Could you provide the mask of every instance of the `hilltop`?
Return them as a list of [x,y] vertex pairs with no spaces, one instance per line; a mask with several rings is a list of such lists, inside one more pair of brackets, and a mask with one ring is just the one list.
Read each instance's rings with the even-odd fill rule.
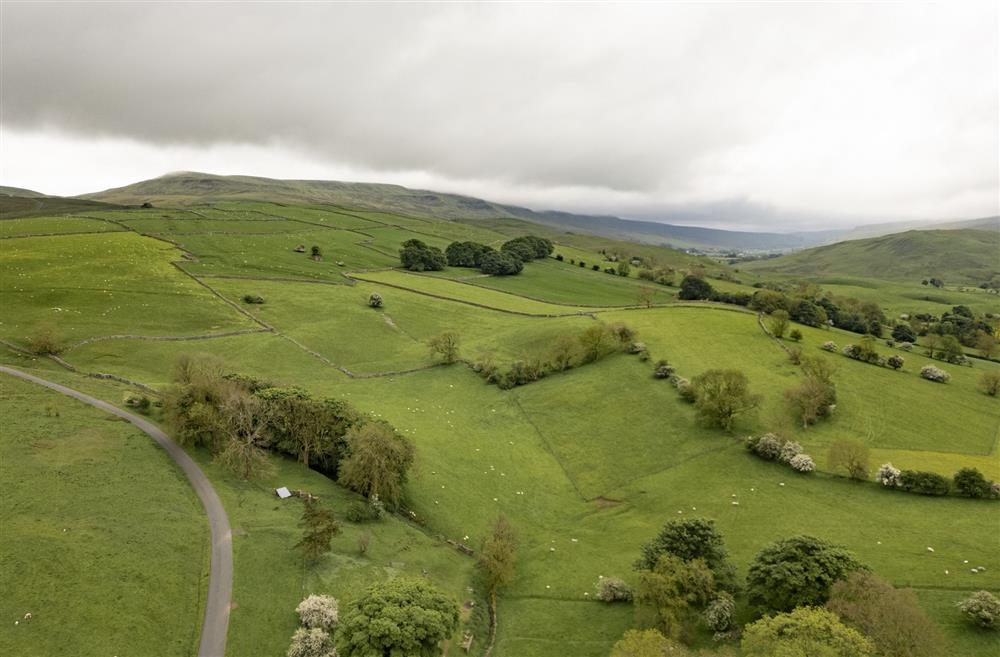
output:
[[1000,230],[957,229],[953,230],[914,230],[872,238],[846,241],[810,249],[776,258],[743,264],[746,270],[799,275],[805,277],[837,274],[895,280],[918,281],[932,277],[952,282],[976,285],[988,281],[999,274]]
[[81,198],[128,205],[150,202],[155,205],[176,206],[246,200],[296,204],[327,204],[347,208],[377,210],[412,216],[431,216],[441,219],[464,221],[490,221],[500,219],[517,219],[547,226],[560,231],[572,231],[657,245],[706,250],[748,249],[763,250],[801,248],[833,241],[845,230],[785,233],[745,232],[624,219],[614,216],[587,215],[556,211],[539,211],[461,195],[411,189],[399,185],[315,180],[282,180],[249,176],[224,176],[195,172],[177,172],[126,186],[83,195]]

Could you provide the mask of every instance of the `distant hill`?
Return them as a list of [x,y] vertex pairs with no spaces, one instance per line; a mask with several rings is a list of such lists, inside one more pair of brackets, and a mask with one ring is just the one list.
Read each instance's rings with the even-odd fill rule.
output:
[[980,218],[951,221],[917,221],[870,224],[856,227],[842,236],[841,240],[852,240],[904,232],[908,230],[950,230],[963,229],[1000,230],[1000,215]]
[[193,172],[179,172],[122,187],[84,195],[80,198],[123,204],[139,204],[143,202],[169,206],[210,203],[228,200],[254,200],[296,204],[321,203],[359,209],[367,209],[461,221],[507,219],[519,219],[548,226],[561,231],[570,231],[673,247],[715,250],[783,250],[801,248],[833,241],[846,232],[842,230],[790,233],[743,232],[622,219],[618,217],[585,215],[554,211],[537,211],[517,206],[501,204],[466,196],[411,189],[397,185],[311,180],[282,180],[245,176],[223,176]]
[[46,195],[32,190],[20,188],[0,185],[0,196],[9,196],[33,198],[42,197]]
[[965,229],[948,230],[914,230],[872,238],[846,241],[810,249],[776,258],[741,264],[742,268],[752,271],[768,271],[812,277],[835,274],[896,280],[919,281],[933,276],[949,283],[978,284],[1000,275],[1000,230]]
[[[116,208],[120,206],[104,202],[74,198],[48,196],[27,190],[20,190],[8,187],[0,187],[0,218],[6,219],[29,216],[62,215],[103,209]],[[8,190],[27,192],[31,196],[26,196],[22,194],[7,194]]]

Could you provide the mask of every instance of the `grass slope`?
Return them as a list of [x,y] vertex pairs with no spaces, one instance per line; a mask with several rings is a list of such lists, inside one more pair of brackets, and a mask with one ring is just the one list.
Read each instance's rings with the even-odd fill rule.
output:
[[[157,655],[185,657],[196,653],[208,565],[208,528],[201,505],[180,471],[144,433],[95,409],[38,386],[0,374],[0,414],[4,419],[0,442],[0,487],[4,491],[0,522],[3,538],[0,542],[0,619],[0,653],[25,657],[49,657],[55,655],[94,656],[146,654],[154,647]],[[22,619],[30,611],[31,621]]]
[[933,276],[945,281],[977,284],[989,279],[1000,270],[997,257],[1000,252],[1000,232],[993,230],[965,230],[916,230],[867,239],[848,241],[811,249],[773,259],[745,263],[742,267],[750,271],[764,271],[793,274],[803,276],[827,276],[834,274],[919,282]]
[[[408,505],[430,532],[475,546],[498,511],[507,514],[523,537],[516,579],[501,597],[497,657],[602,656],[633,621],[631,610],[591,600],[598,575],[634,578],[630,567],[640,548],[668,518],[698,514],[716,519],[741,571],[769,540],[805,532],[846,545],[880,574],[900,585],[912,585],[950,638],[950,656],[975,657],[995,651],[998,641],[963,625],[952,603],[972,589],[1000,589],[999,506],[988,502],[906,495],[818,472],[806,477],[749,456],[737,438],[767,428],[784,412],[783,392],[801,376],[778,345],[763,334],[754,315],[707,304],[670,305],[651,309],[608,308],[633,303],[636,282],[551,262],[529,263],[525,278],[449,280],[470,273],[453,269],[431,277],[392,270],[358,272],[365,257],[395,264],[391,241],[407,235],[429,234],[445,241],[453,224],[372,212],[336,211],[328,221],[374,221],[372,230],[327,226],[323,208],[305,208],[316,229],[300,234],[241,234],[259,223],[303,221],[298,209],[245,203],[193,210],[205,216],[147,217],[187,228],[234,226],[234,234],[175,235],[199,260],[184,264],[216,291],[234,302],[247,293],[264,295],[267,303],[247,309],[278,331],[187,342],[108,340],[71,349],[64,355],[71,363],[162,385],[177,354],[202,351],[222,356],[232,369],[348,400],[360,409],[388,420],[416,444],[416,461],[407,489]],[[230,481],[201,455],[241,535],[237,532],[237,604],[232,654],[281,655],[295,621],[289,610],[298,597],[321,587],[350,598],[364,580],[419,570],[462,599],[471,564],[406,527],[386,526],[369,564],[351,550],[358,533],[348,527],[325,567],[307,574],[287,554],[298,512],[272,498],[269,487],[289,482],[322,492],[340,512],[350,496],[319,475],[282,460],[277,475],[253,486]],[[875,460],[949,473],[971,464],[998,478],[996,443],[1000,403],[975,390],[976,379],[989,365],[950,367],[952,382],[942,387],[916,376],[926,358],[910,353],[900,373],[863,364],[818,349],[827,338],[844,345],[858,335],[802,328],[804,349],[835,362],[840,403],[832,420],[796,435],[824,468],[826,446],[839,437],[857,438],[873,446]],[[713,367],[744,370],[764,402],[758,414],[741,419],[733,437],[702,427],[667,382],[652,379],[650,364],[622,354],[507,392],[486,384],[461,363],[433,367],[423,342],[445,329],[459,332],[467,359],[490,350],[503,359],[541,352],[559,334],[593,324],[585,303],[602,321],[624,321],[636,328],[654,358],[667,358],[688,378]],[[75,270],[70,301],[93,304],[111,270],[146,275],[109,255],[99,268]],[[7,240],[30,242],[37,262],[58,262],[77,236]],[[305,234],[324,240],[325,261],[316,263],[287,247]],[[136,312],[116,315],[101,331],[136,334],[148,317]],[[198,318],[221,301],[207,293],[187,300],[184,312]],[[364,374],[421,367],[412,373],[352,379],[323,359]],[[14,298],[14,318],[46,304]],[[385,307],[376,311],[365,304],[372,290],[383,294]],[[357,259],[338,269],[326,247]],[[38,288],[52,276],[39,265],[30,280]],[[386,233],[382,244],[360,243],[361,233]],[[961,565],[966,559],[988,570],[974,575]],[[312,277],[322,282],[261,279]],[[872,294],[890,284],[872,280]],[[137,243],[160,242],[128,234]],[[140,212],[125,223],[147,220]]]
[[170,264],[182,256],[172,245],[129,232],[34,237],[6,240],[2,243],[3,257],[0,261],[0,296],[4,301],[4,311],[0,320],[0,336],[19,342],[26,341],[41,325],[50,324],[68,342],[104,335],[127,333],[149,335],[186,335],[252,328],[251,322]]

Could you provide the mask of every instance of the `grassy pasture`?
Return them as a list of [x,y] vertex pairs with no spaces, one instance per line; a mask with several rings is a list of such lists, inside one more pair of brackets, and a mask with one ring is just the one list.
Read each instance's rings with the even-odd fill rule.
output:
[[[747,433],[766,430],[785,409],[783,391],[799,381],[799,370],[760,329],[753,314],[696,304],[612,311],[600,306],[633,304],[638,282],[548,261],[529,264],[519,278],[471,279],[475,286],[449,279],[458,267],[433,277],[394,270],[359,273],[357,285],[206,278],[207,283],[234,302],[247,293],[265,296],[266,304],[245,308],[291,338],[340,365],[365,374],[430,365],[425,340],[447,328],[460,332],[465,358],[492,351],[501,360],[543,351],[558,333],[579,330],[595,321],[570,303],[591,303],[602,321],[623,321],[637,329],[654,359],[667,358],[685,378],[719,366],[742,369],[765,400],[758,415],[741,420],[733,437],[700,426],[669,383],[652,379],[650,364],[623,354],[507,392],[486,384],[461,364],[375,378],[351,379],[280,335],[261,333],[192,342],[104,341],[69,350],[65,358],[85,369],[114,372],[152,384],[164,384],[177,354],[214,352],[240,371],[349,400],[360,409],[391,421],[418,449],[407,492],[409,506],[432,532],[476,546],[497,511],[507,513],[523,538],[515,581],[501,596],[497,657],[603,656],[633,620],[630,606],[607,606],[592,600],[598,575],[634,578],[631,567],[640,547],[670,518],[695,514],[716,519],[740,570],[770,540],[806,532],[844,545],[897,585],[912,585],[951,641],[950,656],[977,657],[997,649],[997,640],[966,628],[951,605],[971,589],[1000,587],[1000,560],[996,535],[1000,506],[986,502],[905,495],[818,472],[807,477],[748,455],[738,440]],[[362,559],[355,550],[360,529],[346,524],[331,556],[315,572],[306,572],[287,551],[297,538],[298,510],[272,497],[273,485],[308,488],[341,511],[352,496],[317,474],[282,460],[274,476],[252,485],[233,481],[200,454],[234,522],[237,580],[229,655],[282,655],[295,624],[292,608],[301,597],[318,589],[348,598],[365,582],[399,572],[422,573],[463,601],[472,563],[410,527],[393,522],[373,527],[372,551]],[[918,378],[925,357],[908,353],[901,373],[820,351],[822,341],[856,342],[860,335],[795,326],[806,334],[800,347],[835,362],[840,403],[833,419],[796,435],[823,468],[827,444],[843,436],[870,444],[874,461],[951,473],[970,463],[1000,478],[996,446],[1000,404],[974,389],[987,363],[970,368],[942,365],[954,378],[944,387]],[[323,277],[329,282],[349,283],[339,272],[396,264],[395,258],[364,248],[360,233],[318,228],[302,236],[183,236],[201,262],[185,264],[196,271],[252,276]],[[449,223],[357,212],[366,221],[393,221],[426,232],[440,231],[445,245]],[[382,236],[387,252],[413,233],[383,225],[363,232]],[[320,243],[326,256],[320,264],[290,250],[297,243]],[[222,302],[208,295],[188,305],[194,315]],[[373,290],[385,297],[385,308],[374,311],[365,303]],[[334,265],[340,247],[353,259],[344,270]],[[974,575],[961,562],[967,560],[988,570]],[[259,203],[229,208],[254,214]],[[721,290],[744,285],[712,281]],[[82,379],[84,389],[105,385]]]
[[255,368],[256,363],[267,363],[266,373],[277,382],[291,385],[300,380],[303,372],[316,367],[315,378],[344,376],[341,372],[327,366],[287,340],[271,333],[254,333],[235,336],[194,341],[149,341],[125,339],[94,342],[67,351],[62,355],[68,362],[85,371],[110,373],[158,387],[169,384],[172,365],[181,354],[209,353],[218,357],[236,372]]
[[12,238],[36,235],[46,235],[76,233],[92,233],[122,231],[121,227],[109,222],[83,217],[31,217],[0,220],[0,238]]
[[[645,285],[636,279],[617,276],[585,269],[552,259],[529,262],[520,275],[514,276],[500,276],[477,278],[472,281],[476,284],[502,291],[555,303],[574,305],[603,306],[640,305],[639,295],[642,288],[646,287],[654,291],[653,303],[666,303],[674,297],[674,291],[670,288],[650,283]],[[612,262],[606,266],[615,266]]]
[[330,208],[291,206],[267,203],[220,203],[217,208],[232,213],[253,213],[263,217],[282,218],[297,221],[323,225],[331,228],[350,229],[364,229],[376,226],[376,223],[354,215],[354,213],[343,213]]
[[[318,229],[313,231],[268,235],[181,235],[176,239],[183,247],[197,255],[197,262],[186,263],[184,268],[196,275],[224,275],[258,277],[283,277],[317,279],[346,283],[340,272],[349,270],[391,266],[398,263],[398,256],[390,257],[363,245],[369,237],[360,233],[338,230]],[[322,250],[323,258],[319,261],[311,260],[308,249],[317,244]],[[298,253],[293,250],[300,244],[306,247],[306,253]],[[345,263],[343,267],[337,265],[337,261]]]
[[71,342],[89,337],[126,333],[150,335],[191,335],[253,327],[251,322],[171,265],[181,254],[169,244],[129,232],[115,232],[102,234],[20,238],[3,242],[3,257],[0,261],[0,295],[4,300],[4,309],[0,319],[0,336],[23,343],[43,324],[51,324],[64,339]]
[[131,219],[124,222],[132,229],[141,233],[163,235],[172,237],[195,234],[244,234],[251,235],[263,233],[277,233],[286,234],[300,232],[309,232],[315,229],[307,225],[279,219],[232,219],[228,220],[193,217],[186,218],[145,218]]
[[[0,374],[0,414],[5,419],[0,434],[0,479],[4,502],[0,515],[3,539],[0,543],[0,619],[0,654],[30,657],[60,655],[93,656],[145,654],[154,646],[157,655],[185,657],[196,653],[208,570],[208,527],[201,505],[186,480],[162,450],[140,431],[91,407],[35,385]],[[31,621],[22,619],[30,611]]]
[[425,294],[483,306],[509,312],[543,315],[562,315],[583,313],[595,308],[559,305],[532,299],[489,289],[480,285],[471,285],[439,277],[413,274],[398,270],[351,274],[353,278],[372,283],[382,283]]
[[[447,329],[459,331],[463,357],[471,359],[490,352],[501,360],[509,360],[542,350],[550,339],[561,333],[580,331],[594,321],[588,317],[533,318],[504,313],[438,299],[403,290],[367,283],[345,286],[259,281],[247,282],[220,279],[211,281],[214,288],[236,301],[247,291],[263,295],[268,302],[251,310],[255,315],[338,364],[361,374],[410,369],[433,365],[426,343],[433,336]],[[367,301],[372,292],[379,292],[386,302],[382,309],[369,308]],[[350,334],[364,339],[345,339]],[[323,307],[325,312],[315,312],[316,307]]]

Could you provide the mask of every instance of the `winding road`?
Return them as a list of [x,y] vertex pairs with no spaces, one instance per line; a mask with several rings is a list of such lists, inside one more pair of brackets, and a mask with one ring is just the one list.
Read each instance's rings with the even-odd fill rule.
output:
[[208,592],[198,653],[198,657],[224,657],[231,604],[233,573],[232,546],[232,535],[227,515],[219,498],[207,477],[191,457],[159,428],[147,420],[103,401],[67,387],[6,366],[0,366],[2,372],[51,389],[76,399],[126,420],[148,435],[165,450],[184,473],[201,501],[209,521],[211,538],[211,556]]

